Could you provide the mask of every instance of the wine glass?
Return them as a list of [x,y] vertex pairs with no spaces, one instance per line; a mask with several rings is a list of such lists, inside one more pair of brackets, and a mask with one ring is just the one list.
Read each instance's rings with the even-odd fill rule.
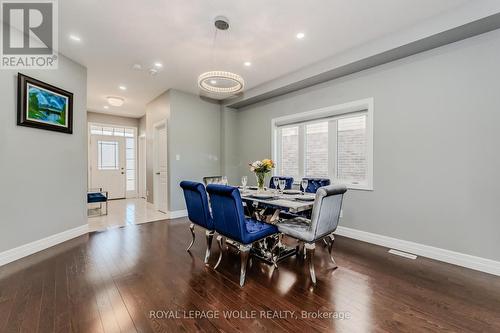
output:
[[282,193],[283,193],[284,190],[286,186],[286,181],[284,179],[280,179],[279,182],[279,187]]
[[306,190],[308,186],[308,180],[306,179],[302,179],[301,184],[302,190],[302,194],[305,194]]
[[279,182],[279,178],[277,177],[273,177],[273,183],[274,187],[276,190],[276,191],[278,190]]
[[244,191],[246,188],[248,179],[247,176],[243,176],[241,179],[241,183]]
[[224,185],[228,185],[228,180],[226,176],[222,176],[221,184],[222,183]]

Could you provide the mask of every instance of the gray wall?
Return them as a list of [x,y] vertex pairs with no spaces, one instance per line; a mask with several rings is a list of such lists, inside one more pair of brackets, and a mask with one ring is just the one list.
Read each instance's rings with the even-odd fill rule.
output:
[[233,129],[224,139],[226,147],[237,142],[237,159],[227,157],[224,162],[225,169],[237,168],[239,176],[248,174],[246,162],[271,156],[271,119],[277,117],[370,97],[374,97],[374,191],[349,191],[345,198],[343,226],[500,261],[500,211],[499,198],[500,178],[498,174],[500,167],[500,108],[499,79],[500,30],[482,35],[355,74],[256,104],[238,112]]
[[[171,89],[171,112],[168,125],[169,186],[169,210],[173,211],[186,209],[184,199],[179,183],[184,180],[202,181],[203,176],[221,175],[221,160],[220,156],[221,140],[220,127],[221,123],[220,112],[220,105],[194,95]],[[175,159],[178,154],[181,160]]]
[[0,70],[0,103],[2,110],[0,117],[0,252],[86,224],[87,152],[86,87],[87,73],[84,67],[60,55],[58,70],[23,70],[22,73],[74,93],[73,135],[17,126],[16,123],[17,71],[9,70]]
[[153,153],[154,125],[163,120],[167,120],[168,153],[168,175],[169,179],[168,200],[169,211],[185,210],[183,194],[179,186],[180,181],[185,180],[201,181],[203,176],[212,175],[219,175],[221,171],[221,135],[220,131],[221,121],[220,105],[194,95],[174,90],[169,90],[158,97],[147,105],[146,114],[147,160],[147,178],[148,202],[154,202],[153,193],[153,166],[154,160]]
[[95,123],[110,124],[123,126],[134,127],[138,128],[139,124],[139,118],[125,117],[112,115],[93,112],[88,111],[87,116],[87,121],[90,123]]

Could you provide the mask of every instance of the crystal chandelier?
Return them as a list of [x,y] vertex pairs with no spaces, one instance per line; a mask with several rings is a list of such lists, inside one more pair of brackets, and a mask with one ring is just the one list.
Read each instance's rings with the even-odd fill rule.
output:
[[[209,71],[202,74],[198,77],[198,85],[201,90],[206,93],[218,95],[222,97],[238,93],[244,89],[244,80],[240,75],[230,72],[217,70],[219,71]],[[220,16],[216,18],[214,23],[216,28],[215,37],[217,36],[217,30],[223,31],[229,29],[229,22],[227,18]],[[216,39],[214,37],[214,45]]]

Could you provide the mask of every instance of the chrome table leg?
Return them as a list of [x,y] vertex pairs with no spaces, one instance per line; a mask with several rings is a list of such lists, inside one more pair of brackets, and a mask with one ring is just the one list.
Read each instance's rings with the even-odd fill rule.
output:
[[189,227],[192,235],[192,239],[191,242],[186,250],[187,251],[191,250],[190,249],[193,245],[195,240],[195,236],[194,229],[195,227],[193,223],[191,223]]

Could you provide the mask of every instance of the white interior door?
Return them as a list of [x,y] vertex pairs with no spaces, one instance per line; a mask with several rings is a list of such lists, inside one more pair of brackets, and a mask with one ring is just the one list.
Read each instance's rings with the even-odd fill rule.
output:
[[125,169],[126,165],[125,148],[125,138],[121,137],[95,135],[91,135],[91,188],[101,188],[105,191],[108,191],[108,198],[115,199],[125,198],[126,194],[126,178]]
[[154,184],[155,188],[154,201],[157,209],[165,213],[168,213],[168,187],[167,164],[168,160],[167,155],[167,131],[166,124],[163,124],[155,127],[155,157],[156,161],[155,166],[155,180]]

